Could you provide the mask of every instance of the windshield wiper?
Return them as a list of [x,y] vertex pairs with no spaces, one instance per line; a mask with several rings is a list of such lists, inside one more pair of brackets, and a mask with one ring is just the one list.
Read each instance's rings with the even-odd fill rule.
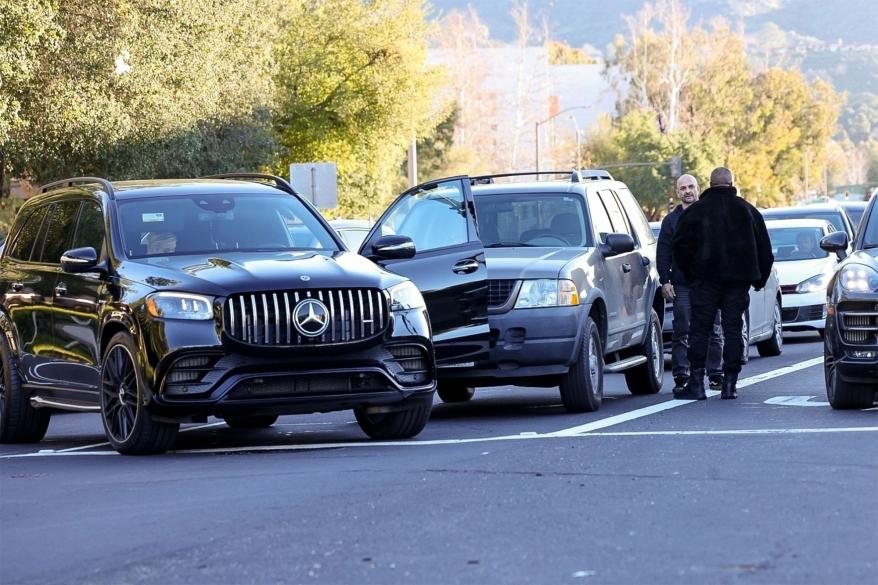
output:
[[521,242],[497,242],[483,246],[486,248],[516,247],[534,247],[534,245],[529,244]]

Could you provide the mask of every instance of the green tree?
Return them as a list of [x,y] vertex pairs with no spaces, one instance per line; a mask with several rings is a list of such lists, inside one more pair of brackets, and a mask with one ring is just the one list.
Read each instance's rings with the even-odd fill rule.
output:
[[276,20],[265,16],[276,11],[276,0],[140,0],[59,0],[53,21],[65,34],[55,53],[42,51],[20,96],[22,124],[11,134],[10,163],[15,171],[44,181],[63,176],[93,174],[113,178],[190,176],[219,171],[250,169],[270,161],[276,147],[270,128],[270,114],[273,103],[271,44],[277,29]]
[[47,0],[0,0],[0,191],[5,190],[5,173],[10,162],[11,135],[26,123],[21,117],[22,95],[39,67],[41,57],[53,55],[58,48],[63,32],[55,20],[56,14],[55,3]]
[[285,151],[277,166],[281,173],[291,162],[332,161],[338,164],[340,212],[359,217],[382,206],[391,196],[407,146],[412,139],[429,135],[442,116],[442,108],[434,98],[442,81],[440,70],[427,66],[426,53],[430,27],[426,19],[426,6],[422,0],[376,0],[369,2],[358,0],[304,0],[291,4],[283,17],[288,25],[276,51],[279,104],[274,126]]

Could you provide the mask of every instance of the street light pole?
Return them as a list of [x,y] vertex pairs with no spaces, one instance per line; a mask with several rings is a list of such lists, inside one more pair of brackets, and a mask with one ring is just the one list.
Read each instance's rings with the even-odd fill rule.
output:
[[590,109],[591,105],[583,105],[581,106],[573,106],[562,110],[549,117],[544,120],[535,122],[535,148],[536,178],[539,179],[540,163],[540,139],[539,130],[540,126],[548,122],[565,113],[576,110],[583,110]]

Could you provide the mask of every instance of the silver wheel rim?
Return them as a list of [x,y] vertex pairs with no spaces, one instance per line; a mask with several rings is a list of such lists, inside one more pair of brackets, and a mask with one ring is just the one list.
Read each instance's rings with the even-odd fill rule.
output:
[[598,357],[595,350],[594,335],[589,335],[588,346],[588,353],[589,375],[593,391],[598,395],[601,391],[598,382],[600,372],[599,369]]
[[652,354],[651,358],[652,362],[654,376],[656,380],[660,380],[662,376],[662,365],[663,357],[661,349],[661,343],[659,339],[659,334],[658,329],[654,323],[651,329],[651,336]]
[[742,333],[742,337],[744,348],[745,353],[749,346],[749,328],[746,315],[743,320]]
[[781,311],[779,305],[776,304],[774,314],[775,312],[775,333],[777,340],[777,344],[780,349],[783,345],[782,328],[782,324]]

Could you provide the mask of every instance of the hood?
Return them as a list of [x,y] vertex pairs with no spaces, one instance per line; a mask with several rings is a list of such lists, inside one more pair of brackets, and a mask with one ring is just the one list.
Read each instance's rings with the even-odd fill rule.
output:
[[119,274],[128,279],[142,283],[152,288],[224,296],[238,292],[340,287],[358,287],[385,288],[405,279],[386,271],[367,259],[355,253],[343,251],[328,252],[296,251],[271,253],[234,252],[205,256],[173,256],[125,261],[118,269]]
[[846,264],[852,262],[871,266],[877,270],[878,270],[878,248],[867,249],[859,250],[851,254],[845,261]]
[[486,262],[489,279],[521,279],[558,278],[563,267],[572,260],[590,252],[592,248],[556,248],[534,247],[516,247],[514,248],[490,248],[485,250]]
[[837,259],[834,255],[824,258],[779,262],[775,261],[774,266],[777,270],[778,274],[778,278],[781,285],[796,285],[805,280],[812,277],[825,272],[831,274],[837,263]]

